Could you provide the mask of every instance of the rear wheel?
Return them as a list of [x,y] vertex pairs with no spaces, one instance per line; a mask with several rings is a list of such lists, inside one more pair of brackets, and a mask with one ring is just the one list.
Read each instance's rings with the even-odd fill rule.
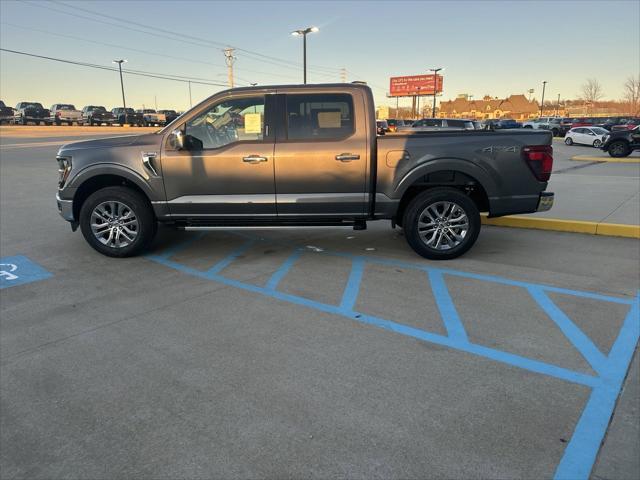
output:
[[555,138],[556,137],[560,136],[560,131],[557,129],[552,129],[552,134]]
[[571,145],[574,143],[571,137],[566,137],[565,140],[565,144],[570,146]]
[[465,194],[454,188],[434,188],[417,195],[410,203],[405,212],[403,220],[403,227],[407,241],[416,253],[426,258],[434,260],[442,260],[456,258],[470,249],[475,242],[479,234],[481,226],[479,211],[474,202]]
[[154,238],[157,228],[157,223],[151,207],[146,198],[136,191],[125,187],[106,187],[95,192],[89,196],[82,206],[79,217],[81,231],[87,242],[96,250],[105,255],[113,257],[127,257],[136,255],[145,249]]
[[609,156],[616,158],[625,157],[631,154],[631,149],[629,145],[624,141],[620,140],[621,141],[615,141],[610,144],[608,150]]

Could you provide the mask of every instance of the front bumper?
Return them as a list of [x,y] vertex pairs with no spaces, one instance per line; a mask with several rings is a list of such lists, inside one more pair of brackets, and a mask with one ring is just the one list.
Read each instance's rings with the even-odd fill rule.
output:
[[538,212],[542,212],[550,210],[553,206],[554,202],[554,192],[541,192],[538,204],[536,211]]
[[56,196],[57,205],[59,213],[64,219],[70,222],[74,222],[75,220],[73,212],[73,200],[65,200],[61,199],[59,193],[57,193]]

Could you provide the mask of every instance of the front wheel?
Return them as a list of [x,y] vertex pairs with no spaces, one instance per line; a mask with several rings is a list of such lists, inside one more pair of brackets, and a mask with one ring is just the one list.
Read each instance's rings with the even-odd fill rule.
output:
[[608,152],[611,157],[617,158],[629,156],[631,152],[630,146],[624,141],[616,141],[609,144]]
[[113,257],[127,257],[136,255],[145,249],[154,238],[157,228],[157,223],[152,209],[146,198],[136,191],[129,188],[117,186],[100,189],[89,196],[82,206],[79,217],[80,228],[87,242],[96,250],[105,255]]
[[601,140],[597,139],[593,141],[593,147],[598,148],[602,145],[602,144]]
[[565,140],[565,144],[570,146],[574,143],[571,137],[566,137]]
[[463,254],[473,246],[479,234],[481,226],[479,210],[471,198],[455,188],[434,188],[421,193],[412,200],[406,209],[403,220],[403,227],[407,241],[416,253],[426,258],[434,260],[442,260],[455,258]]

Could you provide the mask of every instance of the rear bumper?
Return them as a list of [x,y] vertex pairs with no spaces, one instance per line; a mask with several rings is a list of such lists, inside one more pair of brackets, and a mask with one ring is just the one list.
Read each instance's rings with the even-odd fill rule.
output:
[[74,222],[75,220],[73,212],[73,200],[65,200],[61,199],[58,192],[56,196],[58,211],[62,218],[70,222]]
[[542,212],[550,210],[553,206],[554,202],[554,192],[542,192],[539,199],[538,206],[536,212]]

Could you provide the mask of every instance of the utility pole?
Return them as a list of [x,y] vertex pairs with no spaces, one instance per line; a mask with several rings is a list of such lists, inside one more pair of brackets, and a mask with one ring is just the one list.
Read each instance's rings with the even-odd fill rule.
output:
[[228,68],[228,83],[230,88],[234,88],[234,80],[233,65],[236,58],[233,56],[234,48],[228,48],[224,50],[225,62]]
[[157,104],[157,95],[154,95],[154,101],[156,111],[158,109]]
[[560,98],[560,94],[558,94],[557,98],[556,115],[557,116],[559,116],[559,110]]
[[191,108],[192,106],[192,100],[191,85],[191,81],[188,81],[189,92],[190,106]]
[[113,63],[117,63],[119,67],[119,71],[121,87],[122,95],[123,105],[125,116],[125,125],[129,124],[128,123],[126,105],[122,73],[122,63],[126,63],[128,61],[125,59],[121,59],[117,60],[113,60],[112,64]]
[[547,81],[543,81],[543,87],[541,103],[540,110],[540,117],[544,116],[543,115],[544,104],[544,100],[546,85]]
[[341,83],[345,83],[347,82],[347,78],[346,69],[343,67],[340,72],[340,77]]

